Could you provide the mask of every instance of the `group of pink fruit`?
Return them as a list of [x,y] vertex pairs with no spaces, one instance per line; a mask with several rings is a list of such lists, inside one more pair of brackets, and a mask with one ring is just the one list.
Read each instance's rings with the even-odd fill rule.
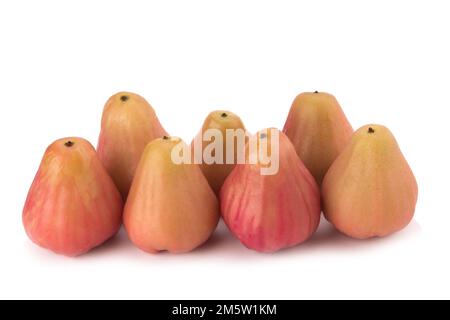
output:
[[[175,164],[171,158],[171,150],[175,145],[184,144],[181,139],[169,136],[161,125],[153,109],[146,100],[137,94],[122,92],[111,97],[105,105],[97,151],[85,139],[73,137],[57,140],[47,148],[38,171],[29,191],[23,212],[23,224],[30,239],[38,245],[64,255],[75,256],[82,254],[103,243],[117,233],[123,223],[131,241],[142,250],[153,253],[167,251],[176,253],[189,252],[207,241],[215,230],[221,215],[232,233],[247,247],[262,252],[272,252],[299,244],[311,237],[318,227],[321,213],[342,233],[357,239],[386,236],[405,227],[413,218],[418,192],[416,180],[395,139],[388,129],[380,125],[367,125],[354,132],[337,101],[331,94],[316,92],[298,94],[292,105],[283,132],[275,131],[279,136],[278,147],[279,171],[272,175],[261,175],[260,168],[265,165],[260,161],[237,164]],[[241,119],[231,112],[222,110],[209,113],[198,136],[212,127],[224,133],[228,129],[245,129]],[[250,138],[267,138],[271,131],[263,130]],[[230,152],[224,143],[224,153]]]

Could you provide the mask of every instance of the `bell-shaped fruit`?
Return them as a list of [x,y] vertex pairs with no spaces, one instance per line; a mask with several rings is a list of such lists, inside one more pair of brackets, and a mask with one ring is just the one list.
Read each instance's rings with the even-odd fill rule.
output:
[[121,226],[123,203],[119,192],[98,158],[94,148],[89,142],[81,138],[65,138],[54,142],[47,149],[33,183],[29,191],[23,212],[23,223],[26,231],[31,240],[40,246],[47,248],[57,253],[72,256],[80,255],[101,244],[114,235]]
[[308,239],[317,229],[320,219],[320,193],[316,182],[297,155],[293,145],[285,135],[276,129],[266,129],[251,137],[246,146],[246,164],[237,164],[226,180],[221,190],[221,210],[224,220],[230,229],[244,245],[251,249],[262,252],[272,252],[299,244]]
[[114,95],[109,99],[104,107],[97,150],[99,158],[114,181],[123,198],[126,199],[137,166],[145,146],[151,141],[167,134],[158,119],[153,109],[147,101],[139,95],[127,92],[121,92]]
[[333,162],[350,140],[353,132],[352,128],[339,104],[334,96],[329,93],[317,92],[312,92],[302,93],[296,97],[292,105],[284,127],[283,131],[289,138],[293,144],[297,153],[320,186],[327,171]]
[[369,125],[361,128],[354,134],[351,141],[329,169],[322,186],[322,191],[325,217],[341,232],[351,237],[360,239],[386,236],[403,228],[410,222],[413,216],[418,195],[418,187],[414,176],[393,135],[387,128],[380,125]]
[[[219,195],[220,189],[226,178],[233,169],[238,159],[238,152],[244,149],[246,140],[244,125],[239,117],[235,114],[229,111],[221,110],[217,110],[210,113],[204,122],[201,130],[191,144],[192,152],[194,157],[215,193]],[[202,156],[205,152],[209,160]]]
[[198,165],[180,161],[174,158],[180,154],[179,150],[189,153],[190,147],[178,138],[166,136],[155,140],[148,144],[144,151],[133,181],[124,211],[124,224],[130,239],[135,245],[146,252],[155,253],[159,251],[167,251],[175,253],[181,253],[191,251],[205,242],[216,228],[220,215],[218,201]]

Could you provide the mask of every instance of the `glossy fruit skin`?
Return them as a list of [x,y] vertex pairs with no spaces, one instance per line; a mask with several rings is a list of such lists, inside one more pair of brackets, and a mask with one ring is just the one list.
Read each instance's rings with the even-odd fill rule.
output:
[[220,216],[218,201],[198,165],[192,164],[174,164],[171,159],[171,151],[174,146],[181,143],[185,148],[190,149],[181,139],[174,137],[168,137],[155,140],[148,144],[144,151],[135,176],[124,211],[124,224],[130,239],[137,247],[149,253],[156,253],[160,251],[168,251],[172,253],[185,253],[193,250],[208,240],[216,227]]
[[[320,219],[320,194],[319,189],[314,179],[298,157],[292,144],[283,133],[279,131],[279,172],[274,175],[261,175],[260,171],[261,163],[251,164],[238,164],[226,180],[221,190],[221,211],[224,220],[231,231],[246,247],[261,252],[273,252],[299,244],[307,240],[317,229]],[[259,139],[258,138],[264,130],[249,139]]]
[[289,138],[293,144],[297,153],[320,186],[327,171],[333,162],[342,151],[350,140],[353,133],[353,130],[343,111],[335,97],[330,94],[322,92],[306,92],[298,95],[294,100],[284,127],[283,131]]
[[23,224],[26,232],[30,239],[38,245],[51,250],[57,253],[69,256],[78,256],[101,244],[116,234],[121,225],[123,203],[120,195],[112,180],[97,157],[95,150],[89,142],[81,138],[72,137],[57,140],[47,148],[38,171],[29,191],[23,211]]
[[126,199],[134,176],[135,171],[145,146],[151,141],[167,134],[158,119],[155,112],[149,103],[142,97],[136,94],[129,92],[120,92],[110,97],[105,105],[102,116],[101,129],[97,149],[98,154],[101,161],[112,178],[124,199]]
[[407,226],[413,217],[418,196],[418,188],[416,180],[393,135],[386,127],[379,125],[367,125],[356,131],[350,143],[332,165],[325,178],[322,187],[322,191],[325,217],[341,232],[353,238],[362,239],[374,237],[384,237],[402,229]]
[[[241,119],[235,114],[226,110],[217,110],[210,113],[204,122],[201,130],[191,143],[192,154],[194,154],[195,146],[194,148],[195,143],[200,143],[202,146],[201,150],[204,151],[209,142],[202,141],[202,138],[205,131],[209,129],[215,129],[219,130],[224,138],[223,151],[224,160],[222,164],[218,163],[208,164],[203,161],[199,164],[202,171],[216,195],[219,197],[220,189],[227,176],[230,174],[237,162],[238,148],[237,139],[235,138],[233,143],[234,147],[229,151],[227,147],[227,142],[226,129],[240,130],[245,133],[245,128]],[[229,152],[233,152],[234,156],[234,160],[233,164],[226,164],[226,156]],[[245,139],[242,147],[245,147]]]

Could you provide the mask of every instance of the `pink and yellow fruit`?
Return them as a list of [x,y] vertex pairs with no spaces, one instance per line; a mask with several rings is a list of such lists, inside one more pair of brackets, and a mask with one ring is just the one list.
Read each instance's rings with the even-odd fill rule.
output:
[[[228,177],[221,190],[221,209],[224,220],[231,231],[244,245],[251,249],[262,252],[272,252],[297,245],[307,240],[317,229],[320,219],[320,196],[319,189],[314,179],[297,155],[293,145],[283,133],[273,128],[279,136],[279,148],[274,147],[274,152],[270,156],[279,158],[279,168],[277,173],[272,175],[261,175],[261,169],[271,165],[260,157],[260,151],[263,143],[267,143],[267,151],[272,149],[272,130],[264,130],[251,137],[246,147],[247,160],[245,164],[238,164]],[[250,144],[256,144],[259,148],[250,148]],[[251,162],[251,158],[259,160]]]
[[57,253],[69,256],[76,256],[84,253],[101,244],[116,234],[121,225],[123,203],[117,188],[99,160],[93,147],[89,142],[81,138],[64,138],[56,141],[48,147],[28,194],[23,213],[23,223],[26,231],[31,240],[40,246],[51,250]]

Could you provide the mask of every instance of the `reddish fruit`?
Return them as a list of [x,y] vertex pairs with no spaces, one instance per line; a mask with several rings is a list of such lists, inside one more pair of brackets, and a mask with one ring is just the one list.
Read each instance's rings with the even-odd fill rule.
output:
[[31,240],[40,246],[47,248],[57,253],[72,256],[80,255],[101,244],[114,235],[120,229],[123,204],[119,193],[112,180],[97,157],[95,150],[89,142],[81,138],[64,138],[56,141],[47,148],[33,183],[29,191],[23,212],[23,223],[26,231]]
[[[248,248],[263,252],[272,252],[299,244],[306,240],[314,233],[318,226],[320,218],[320,196],[318,187],[314,179],[297,155],[293,145],[283,133],[275,129],[261,131],[255,136],[251,137],[246,147],[247,164],[238,164],[226,180],[221,190],[221,210],[224,219],[229,228],[239,239]],[[263,162],[259,152],[263,142],[268,144],[268,151],[276,141],[276,135],[279,135],[279,148],[274,148],[271,157],[279,157],[279,171],[273,175],[261,175],[261,169],[267,166],[267,162]],[[250,146],[256,142],[258,146],[257,150],[251,150]],[[252,158],[258,158],[257,162],[250,163]],[[271,140],[275,134],[275,140]]]

